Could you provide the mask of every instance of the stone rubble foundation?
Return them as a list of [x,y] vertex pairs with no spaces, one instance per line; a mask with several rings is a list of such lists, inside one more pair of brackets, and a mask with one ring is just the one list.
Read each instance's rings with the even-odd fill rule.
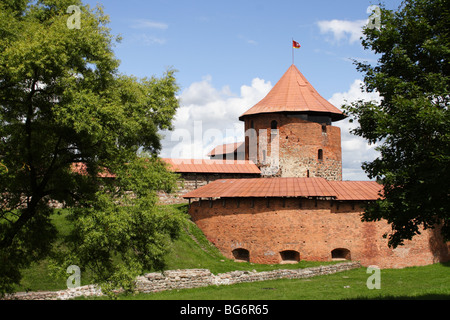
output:
[[[280,279],[299,279],[336,273],[362,267],[359,262],[347,262],[338,264],[300,269],[284,269],[260,272],[252,271],[234,271],[215,275],[207,269],[198,269],[170,270],[162,272],[149,273],[139,277],[136,280],[136,293],[149,293],[177,289],[183,289],[210,286],[213,285],[229,285],[238,283],[262,281]],[[89,285],[58,291],[22,292],[7,296],[5,300],[67,300],[82,296],[88,297],[95,296],[103,296],[101,289],[94,285]]]

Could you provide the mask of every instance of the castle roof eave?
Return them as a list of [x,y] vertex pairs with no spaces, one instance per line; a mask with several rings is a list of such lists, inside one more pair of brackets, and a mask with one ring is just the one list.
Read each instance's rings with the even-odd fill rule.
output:
[[346,114],[342,113],[338,114],[338,113],[325,112],[315,111],[293,111],[282,110],[278,111],[259,112],[251,113],[246,113],[242,115],[238,118],[240,121],[245,121],[245,118],[248,117],[258,114],[272,114],[276,113],[287,114],[306,114],[316,116],[329,116],[333,122],[339,121],[344,119],[348,117]]
[[241,121],[247,116],[256,114],[267,113],[289,112],[294,113],[316,113],[329,114],[333,121],[343,120],[346,117],[341,110],[340,110],[319,94],[293,63],[264,98],[239,117]]

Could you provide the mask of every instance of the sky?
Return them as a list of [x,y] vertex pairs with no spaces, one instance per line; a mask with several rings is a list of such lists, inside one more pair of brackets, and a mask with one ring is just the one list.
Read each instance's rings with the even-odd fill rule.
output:
[[[374,53],[363,48],[360,40],[362,27],[366,24],[371,12],[368,7],[379,2],[365,0],[315,1],[213,0],[106,0],[83,0],[92,7],[99,3],[110,18],[110,26],[112,35],[121,35],[122,41],[113,48],[117,58],[121,60],[119,72],[141,78],[154,76],[161,77],[167,69],[175,69],[177,82],[180,87],[178,94],[180,105],[173,123],[175,129],[171,132],[163,132],[161,157],[178,158],[207,158],[207,153],[216,146],[225,143],[244,141],[244,126],[238,117],[262,99],[282,76],[292,63],[292,39],[300,43],[301,49],[294,49],[294,64],[322,96],[339,108],[346,102],[362,99],[379,100],[378,94],[363,93],[360,89],[364,75],[357,71],[352,59],[376,63],[377,57]],[[343,180],[369,180],[361,167],[362,162],[371,161],[379,155],[373,146],[348,131],[357,124],[350,124],[347,119],[332,124],[341,127],[342,142]],[[401,0],[385,0],[386,8],[396,10],[400,4]]]

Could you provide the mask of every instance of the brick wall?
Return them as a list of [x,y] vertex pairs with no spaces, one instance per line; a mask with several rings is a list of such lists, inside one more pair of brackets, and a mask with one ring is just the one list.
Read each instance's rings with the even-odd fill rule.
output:
[[181,173],[181,179],[177,182],[178,186],[177,191],[171,194],[168,194],[162,191],[158,193],[159,199],[160,204],[167,204],[186,203],[189,201],[181,197],[186,193],[196,189],[218,179],[230,179],[253,178],[258,178],[261,176],[257,174],[219,173]]
[[382,268],[394,268],[423,265],[450,260],[450,249],[448,244],[443,243],[436,231],[426,230],[397,249],[390,249],[387,245],[387,241],[382,235],[390,230],[390,226],[385,222],[360,222],[362,210],[359,203],[337,202],[329,200],[287,199],[243,199],[205,200],[191,203],[189,212],[193,220],[202,230],[208,239],[228,258],[233,258],[233,249],[248,249],[249,262],[270,264],[283,262],[280,253],[288,250],[298,252],[301,260],[332,261],[332,251],[338,248],[342,252],[348,251],[352,261],[360,261],[363,266],[376,265]]
[[[272,113],[270,114],[258,114],[246,118],[245,123],[245,129],[248,134],[246,138],[246,159],[250,159],[251,152],[249,146],[252,142],[252,138],[249,130],[252,126],[256,133],[254,140],[257,144],[258,156],[258,165],[260,165],[264,158],[264,152],[268,158],[272,153],[272,151],[279,154],[279,163],[280,169],[277,176],[286,177],[322,177],[328,180],[342,180],[342,164],[341,135],[339,127],[332,126],[304,120],[296,116],[279,113]],[[277,121],[278,133],[278,150],[272,150],[276,145],[271,143],[275,137],[271,135],[271,124],[273,120]],[[261,135],[266,133],[267,148],[265,147]],[[321,149],[322,159],[319,159],[319,151]]]

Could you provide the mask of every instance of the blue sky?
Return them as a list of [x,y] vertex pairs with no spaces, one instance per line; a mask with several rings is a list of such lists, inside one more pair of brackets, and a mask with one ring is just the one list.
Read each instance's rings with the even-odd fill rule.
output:
[[[325,1],[276,1],[230,0],[226,1],[154,0],[103,1],[85,0],[90,5],[101,4],[111,20],[110,27],[114,35],[120,34],[124,40],[114,48],[116,55],[121,61],[120,72],[139,77],[160,76],[169,67],[176,68],[181,108],[174,123],[177,130],[190,133],[190,139],[181,138],[182,134],[164,133],[162,157],[202,158],[215,145],[242,139],[243,127],[237,117],[262,99],[292,63],[292,38],[301,44],[302,48],[294,50],[295,64],[321,95],[339,107],[344,98],[350,100],[367,96],[357,90],[357,81],[363,77],[351,62],[352,58],[375,62],[377,57],[371,52],[364,50],[359,39],[361,28],[369,16],[368,7],[377,2],[362,0]],[[373,148],[348,133],[349,123],[336,124],[342,129],[344,179],[355,180],[367,180],[360,167],[361,162],[373,159],[377,155]],[[224,133],[200,139],[194,137],[194,125],[202,124],[203,132],[213,128]],[[402,1],[390,0],[385,4],[388,9],[396,9]]]

